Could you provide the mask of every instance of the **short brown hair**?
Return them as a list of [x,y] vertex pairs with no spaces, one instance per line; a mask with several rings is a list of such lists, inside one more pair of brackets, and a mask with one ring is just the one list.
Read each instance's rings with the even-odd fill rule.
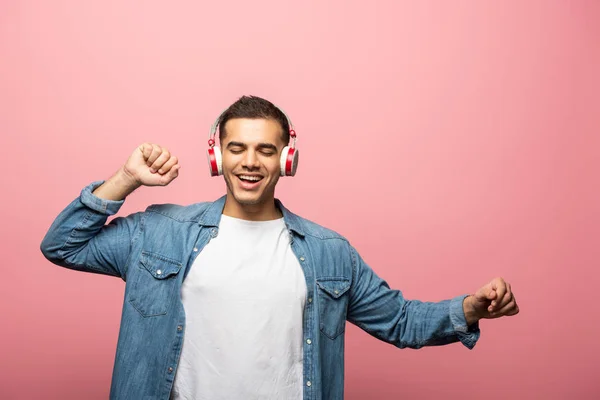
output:
[[286,116],[277,106],[265,99],[255,96],[242,96],[222,113],[219,119],[219,141],[222,143],[226,133],[224,128],[227,122],[231,119],[239,118],[260,119],[270,119],[279,123],[282,129],[282,135],[283,141],[286,145],[289,143],[290,131],[289,121]]

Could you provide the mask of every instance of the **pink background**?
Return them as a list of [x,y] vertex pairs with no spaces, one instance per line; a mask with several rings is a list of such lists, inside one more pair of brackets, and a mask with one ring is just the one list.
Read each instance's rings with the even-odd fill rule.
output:
[[291,210],[344,234],[379,274],[410,298],[438,300],[473,291],[497,275],[511,282],[522,311],[517,317],[481,322],[482,338],[472,352],[459,345],[402,351],[378,341],[350,324],[347,338],[346,399],[535,399],[600,398],[598,317],[600,236],[599,142],[600,1],[302,1],[127,2],[114,0],[98,2],[64,1],[1,1],[0,6],[0,124],[3,174],[1,218],[2,270],[0,293],[0,399],[102,399],[108,396],[124,287],[122,280],[58,268],[43,259],[38,244],[56,215],[91,181],[108,178],[140,142],[153,141],[169,147],[182,161],[181,176],[168,188],[142,188],[127,200],[122,215],[162,202],[189,203],[214,199],[224,192],[223,180],[209,178],[205,156],[207,130],[218,113],[242,94],[256,94],[274,101],[289,113],[298,130],[301,161],[297,178],[282,180],[277,194]]

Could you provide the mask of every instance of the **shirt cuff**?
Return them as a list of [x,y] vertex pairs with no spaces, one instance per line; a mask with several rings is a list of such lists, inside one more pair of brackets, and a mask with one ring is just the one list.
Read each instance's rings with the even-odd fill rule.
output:
[[100,181],[96,181],[90,184],[81,191],[80,199],[82,203],[86,206],[99,213],[109,215],[115,215],[124,203],[124,199],[119,201],[103,199],[95,196],[92,192],[106,181],[102,180]]
[[480,331],[478,322],[475,323],[468,327],[464,313],[463,304],[464,299],[469,295],[462,295],[451,299],[449,310],[450,312],[450,319],[458,338],[463,345],[470,349],[474,347],[480,336]]

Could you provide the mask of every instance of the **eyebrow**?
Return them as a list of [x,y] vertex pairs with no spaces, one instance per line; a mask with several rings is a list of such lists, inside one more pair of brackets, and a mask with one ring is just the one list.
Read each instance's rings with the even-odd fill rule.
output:
[[[277,147],[273,144],[269,143],[260,143],[256,146],[261,149],[270,149],[276,151],[277,151]],[[238,147],[247,148],[247,144],[240,142],[232,141],[227,144],[226,148],[234,147]]]

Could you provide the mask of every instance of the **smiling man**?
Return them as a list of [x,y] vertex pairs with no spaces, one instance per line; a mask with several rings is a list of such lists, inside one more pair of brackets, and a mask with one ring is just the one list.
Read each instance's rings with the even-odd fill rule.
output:
[[[343,236],[291,213],[275,196],[275,188],[280,176],[294,176],[298,161],[295,134],[285,113],[265,99],[244,96],[229,107],[218,119],[211,131],[208,154],[211,174],[224,176],[228,193],[216,201],[189,205],[150,205],[145,211],[105,221],[119,210],[127,196],[141,186],[166,186],[179,175],[179,160],[162,146],[146,143],[137,147],[124,165],[109,180],[93,182],[58,215],[41,244],[42,253],[53,263],[72,269],[121,277],[127,283],[111,389],[111,399],[343,399],[345,321],[349,321],[375,337],[399,347],[418,348],[459,342],[472,349],[479,337],[478,319],[515,315],[519,310],[509,284],[497,277],[470,295],[461,295],[438,303],[404,299],[401,292],[390,288],[365,262]],[[218,126],[221,148],[214,146]]]

